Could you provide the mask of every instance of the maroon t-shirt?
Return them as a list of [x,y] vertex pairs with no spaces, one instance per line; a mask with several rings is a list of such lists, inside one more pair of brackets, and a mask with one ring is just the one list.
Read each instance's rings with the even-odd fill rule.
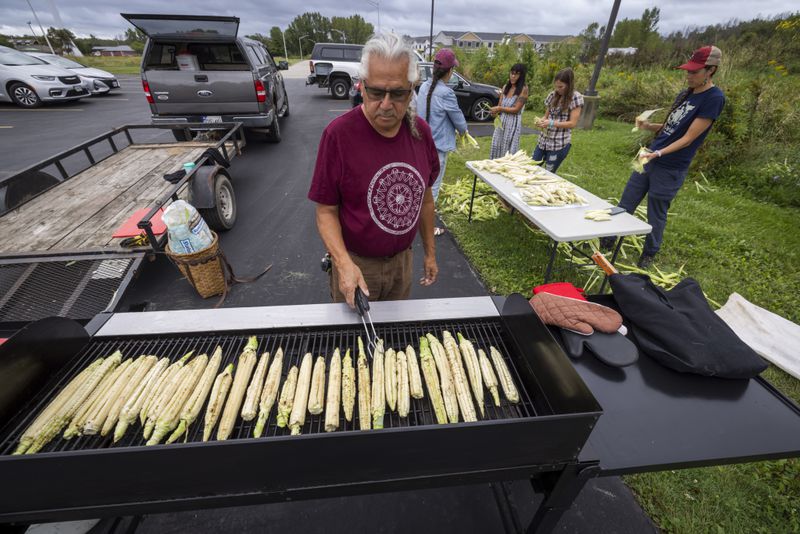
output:
[[339,206],[339,215],[345,247],[359,256],[372,257],[392,256],[410,247],[416,234],[425,190],[435,182],[440,168],[438,157],[429,126],[421,119],[417,117],[417,127],[422,139],[414,139],[405,120],[395,138],[387,138],[379,134],[370,124],[359,106],[331,122],[324,131],[319,146],[315,170],[308,196],[310,200],[321,204]]

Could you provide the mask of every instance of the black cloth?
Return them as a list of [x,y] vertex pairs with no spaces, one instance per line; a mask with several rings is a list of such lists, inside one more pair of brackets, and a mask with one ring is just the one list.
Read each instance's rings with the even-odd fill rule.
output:
[[668,367],[677,371],[724,378],[750,378],[756,376],[767,368],[767,364],[747,345],[730,328],[709,306],[697,281],[690,278],[685,279],[668,291],[654,285],[648,276],[635,274],[626,275],[616,274],[610,277],[610,284],[616,301],[623,315],[632,327],[640,349],[646,354]]
[[[207,148],[200,157],[207,156],[221,166],[225,168],[230,168],[230,163],[224,155],[220,153],[218,149],[214,148]],[[205,163],[210,164],[210,161]]]
[[164,174],[163,177],[165,180],[173,184],[176,184],[182,179],[186,176],[186,172],[183,168],[175,172]]

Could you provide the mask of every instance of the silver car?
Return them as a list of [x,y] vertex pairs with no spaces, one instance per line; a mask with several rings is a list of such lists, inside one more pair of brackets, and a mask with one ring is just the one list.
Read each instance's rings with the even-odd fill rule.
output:
[[114,75],[106,71],[92,67],[88,67],[74,60],[53,54],[30,52],[28,54],[42,60],[49,64],[59,66],[65,68],[78,75],[92,94],[93,95],[99,95],[108,94],[111,90],[120,88],[118,80]]
[[0,46],[0,102],[12,102],[22,107],[31,108],[40,106],[45,102],[69,101],[90,96],[90,92],[83,84],[79,76],[70,71],[54,65],[49,65],[40,59],[4,46]]

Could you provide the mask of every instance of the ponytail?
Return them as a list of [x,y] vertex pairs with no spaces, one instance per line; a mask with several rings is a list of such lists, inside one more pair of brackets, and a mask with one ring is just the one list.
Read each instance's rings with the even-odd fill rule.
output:
[[443,69],[438,67],[434,67],[433,72],[431,86],[427,95],[426,104],[426,114],[425,118],[426,122],[430,122],[431,102],[432,96],[436,86],[440,79],[447,75],[452,69]]

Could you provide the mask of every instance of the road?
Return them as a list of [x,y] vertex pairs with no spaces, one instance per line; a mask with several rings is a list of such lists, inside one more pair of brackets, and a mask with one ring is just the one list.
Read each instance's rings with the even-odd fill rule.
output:
[[[276,145],[251,140],[241,157],[234,159],[231,171],[240,215],[235,228],[221,236],[221,245],[238,276],[247,276],[272,263],[273,270],[256,282],[234,286],[224,306],[282,305],[327,302],[329,298],[327,278],[318,265],[324,251],[315,227],[313,204],[306,199],[321,131],[328,122],[350,108],[347,102],[332,100],[323,89],[304,86],[305,62],[299,63],[284,75],[291,104],[291,115],[282,124],[283,141]],[[137,533],[190,531],[195,532],[310,531],[343,532],[502,532],[502,518],[489,484],[462,487],[237,508],[144,516]],[[137,76],[120,76],[122,89],[118,95],[83,100],[73,104],[30,111],[0,104],[0,178],[122,124],[149,122],[149,112]],[[580,495],[574,509],[565,515],[558,527],[561,532],[590,532],[609,531],[637,533],[653,531],[652,525],[618,478],[591,481]],[[146,264],[122,301],[121,310],[195,309],[212,307],[217,299],[201,299],[164,256]],[[427,289],[414,285],[412,299],[485,295],[487,291],[449,234],[436,238],[441,280]],[[535,508],[529,483],[509,484],[521,517],[528,521]],[[422,273],[419,238],[415,246],[415,271]]]

